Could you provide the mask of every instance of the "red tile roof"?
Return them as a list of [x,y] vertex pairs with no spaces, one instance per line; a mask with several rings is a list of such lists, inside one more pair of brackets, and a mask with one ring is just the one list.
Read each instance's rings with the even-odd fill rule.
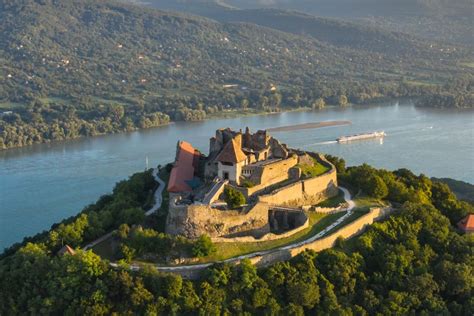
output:
[[474,214],[470,214],[468,215],[458,223],[458,227],[464,231],[465,232],[474,232]]
[[191,192],[192,188],[186,183],[194,178],[194,172],[197,159],[199,155],[198,151],[195,150],[191,144],[187,142],[181,141],[178,145],[178,152],[176,161],[170,175],[168,186],[168,192]]
[[58,252],[58,255],[64,255],[66,254],[75,255],[75,250],[68,245],[63,246]]
[[217,157],[216,160],[221,162],[238,163],[243,161],[247,159],[247,156],[245,155],[240,147],[234,139],[232,139],[227,143]]

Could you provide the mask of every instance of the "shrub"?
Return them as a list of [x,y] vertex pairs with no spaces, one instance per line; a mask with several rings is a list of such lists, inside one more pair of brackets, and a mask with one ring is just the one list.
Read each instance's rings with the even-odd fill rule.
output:
[[224,190],[225,200],[229,208],[235,208],[239,207],[244,204],[245,204],[246,200],[243,194],[239,191],[232,187],[228,186],[226,186]]
[[255,183],[250,180],[246,179],[243,179],[241,182],[241,186],[248,188],[251,188],[255,186]]
[[366,185],[363,189],[368,195],[379,199],[384,198],[388,195],[388,190],[387,186],[383,180],[382,178],[377,175],[373,175],[375,176],[370,177]]
[[205,257],[212,253],[216,252],[216,248],[213,243],[210,237],[206,235],[201,235],[197,241],[195,243],[192,249],[192,252],[195,257],[201,257],[199,258]]

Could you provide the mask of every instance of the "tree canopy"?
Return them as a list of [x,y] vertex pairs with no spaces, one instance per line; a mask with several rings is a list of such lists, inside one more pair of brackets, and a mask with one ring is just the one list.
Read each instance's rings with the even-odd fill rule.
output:
[[[385,184],[388,191],[386,199],[399,206],[386,220],[372,224],[361,236],[339,243],[336,247],[318,253],[307,251],[289,260],[259,270],[246,259],[236,266],[220,263],[212,266],[196,281],[185,280],[179,275],[158,273],[153,266],[146,266],[138,271],[128,269],[126,263],[114,268],[91,251],[76,250],[76,254],[58,256],[47,237],[31,240],[3,255],[0,261],[0,313],[5,315],[34,314],[143,314],[184,315],[231,314],[312,315],[316,314],[373,315],[438,314],[471,315],[474,310],[474,240],[471,235],[461,234],[456,228],[457,221],[469,213],[474,213],[474,207],[466,202],[459,201],[446,185],[403,169],[392,172],[364,165],[346,168],[343,160],[333,157],[327,159],[338,161],[342,181],[354,190],[366,190],[365,183],[360,177],[378,177],[376,181]],[[144,240],[151,237],[149,245],[161,247],[160,235],[146,229],[135,229],[122,225],[117,232],[122,239],[135,234],[132,241],[138,250],[148,246]],[[70,241],[78,242],[85,227],[85,212],[67,224],[75,226],[70,231],[60,224],[52,230]],[[126,181],[116,186],[114,195],[102,198],[93,207],[107,208],[118,192],[133,192]],[[207,237],[201,237],[200,250],[208,247]]]

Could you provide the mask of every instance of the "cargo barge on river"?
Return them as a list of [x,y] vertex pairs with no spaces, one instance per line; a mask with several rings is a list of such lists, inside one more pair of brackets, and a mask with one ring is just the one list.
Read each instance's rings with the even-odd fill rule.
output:
[[336,139],[338,143],[343,143],[352,141],[369,139],[376,138],[382,138],[386,136],[385,132],[383,131],[379,131],[381,132],[366,133],[358,134],[347,136],[343,136],[339,138]]

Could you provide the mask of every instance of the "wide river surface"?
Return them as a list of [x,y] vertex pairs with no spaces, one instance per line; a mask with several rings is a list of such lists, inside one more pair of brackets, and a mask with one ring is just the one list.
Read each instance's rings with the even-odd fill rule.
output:
[[[144,169],[147,156],[150,167],[169,162],[174,159],[177,140],[187,140],[204,153],[208,151],[209,139],[218,128],[228,127],[239,129],[248,126],[253,130],[297,124],[335,120],[350,120],[351,125],[272,133],[275,137],[292,147],[328,153],[342,157],[351,165],[366,163],[378,167],[390,169],[409,168],[415,172],[437,177],[448,177],[474,183],[474,111],[446,111],[417,108],[407,103],[343,109],[332,108],[311,112],[292,112],[279,114],[172,124],[168,126],[131,133],[106,136],[52,144],[45,144],[0,152],[0,249],[49,228],[52,224],[77,213],[85,206],[95,201],[102,195],[110,192],[116,182]],[[377,140],[360,141],[346,144],[339,144],[334,141],[338,136],[384,130],[387,135],[383,141]]]

